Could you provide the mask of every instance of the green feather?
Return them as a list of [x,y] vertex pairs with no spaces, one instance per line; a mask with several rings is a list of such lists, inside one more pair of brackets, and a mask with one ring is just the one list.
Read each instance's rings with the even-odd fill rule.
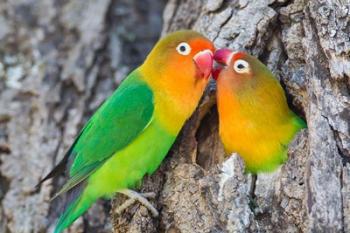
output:
[[144,130],[151,120],[153,109],[153,96],[152,92],[147,85],[140,78],[138,72],[132,72],[129,76],[114,93],[95,113],[83,129],[72,150],[72,154],[75,158],[69,158],[73,161],[70,170],[70,178],[60,193],[67,191],[82,181],[116,152],[127,145]]
[[[70,165],[69,172],[70,178],[56,196],[73,189],[84,182],[89,186],[88,178],[97,171],[112,157],[118,152],[130,144],[149,126],[152,121],[154,107],[153,100],[153,92],[142,79],[140,74],[134,70],[106,102],[101,106],[87,123],[83,129],[70,150],[68,167]],[[67,227],[77,218],[86,211],[86,210],[99,196],[92,197],[84,195],[85,189],[74,196],[59,220],[55,232],[60,232]]]

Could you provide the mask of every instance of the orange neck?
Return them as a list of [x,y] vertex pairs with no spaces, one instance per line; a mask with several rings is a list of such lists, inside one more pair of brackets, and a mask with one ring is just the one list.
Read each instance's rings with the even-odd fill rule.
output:
[[[160,122],[170,133],[177,134],[180,130],[185,122],[191,115],[195,109],[204,91],[207,81],[206,79],[200,79],[194,78],[195,74],[195,68],[192,66],[187,69],[179,70],[177,64],[169,62],[168,67],[160,67],[153,64],[144,64],[139,69],[144,79],[154,92],[155,116]],[[152,67],[157,67],[157,70],[156,70]]]

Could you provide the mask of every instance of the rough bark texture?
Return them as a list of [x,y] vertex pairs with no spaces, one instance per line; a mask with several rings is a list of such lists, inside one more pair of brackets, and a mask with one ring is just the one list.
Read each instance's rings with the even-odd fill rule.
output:
[[[161,29],[161,16],[165,2],[156,0],[137,1],[119,0],[70,0],[66,1],[44,0],[22,0],[18,1],[0,1],[0,157],[1,161],[0,172],[0,232],[13,233],[50,232],[63,201],[57,200],[50,204],[50,197],[62,184],[65,179],[61,179],[45,182],[37,192],[34,187],[38,182],[61,158],[84,123],[105,98],[111,94],[118,84],[130,70],[140,64],[159,36]],[[101,201],[73,226],[71,232],[104,232],[112,232],[112,226],[109,216],[110,203]]]
[[[214,41],[217,47],[230,47],[237,50],[245,50],[259,57],[280,79],[287,93],[291,107],[308,121],[308,129],[300,133],[289,146],[289,161],[276,172],[255,177],[244,174],[244,165],[237,155],[224,160],[224,152],[217,133],[218,123],[215,102],[215,85],[211,83],[197,111],[186,125],[165,161],[154,175],[145,178],[140,191],[157,193],[153,202],[161,214],[156,219],[142,206],[137,203],[119,215],[113,211],[126,199],[118,195],[112,202],[112,209],[107,202],[101,201],[73,226],[70,232],[114,232],[146,233],[151,232],[191,233],[201,232],[350,232],[350,1],[300,0],[204,0],[169,0],[163,12],[163,34],[182,28],[192,28],[204,34]],[[139,64],[152,46],[161,30],[161,18],[164,2],[155,0],[140,1],[114,0],[66,0],[59,4],[53,0],[0,1],[0,203],[0,232],[13,233],[46,232],[52,229],[61,201],[49,202],[50,195],[63,183],[64,178],[44,183],[37,192],[33,187],[60,159],[82,125],[103,100],[109,95],[131,68]]]
[[223,1],[170,0],[167,5],[164,14],[163,34],[182,28],[192,28],[201,32],[214,41],[217,47],[230,47],[236,50],[245,50],[257,56],[266,63],[281,81],[286,90],[292,108],[307,119],[308,129],[300,133],[289,147],[289,161],[275,173],[259,175],[255,178],[243,173],[244,166],[236,155],[223,162],[223,152],[217,133],[217,120],[212,87],[208,92],[197,112],[187,124],[180,138],[158,173],[145,181],[143,189],[149,191],[153,190],[159,195],[155,202],[162,215],[157,219],[152,219],[149,214],[145,214],[143,207],[130,209],[127,216],[114,216],[114,228],[116,232],[265,232],[350,232],[349,197],[349,172],[350,140],[349,136],[350,110],[350,44],[349,40],[350,28],[350,4],[345,1],[282,1],[255,1],[251,0]]

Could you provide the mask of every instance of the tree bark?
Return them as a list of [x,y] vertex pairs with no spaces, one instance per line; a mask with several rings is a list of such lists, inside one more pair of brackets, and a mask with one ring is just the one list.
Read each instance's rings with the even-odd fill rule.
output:
[[[162,27],[162,35],[180,29],[191,28],[202,33],[215,42],[216,46],[248,51],[266,64],[280,80],[286,91],[291,108],[307,120],[308,128],[299,133],[289,147],[289,160],[277,171],[270,174],[259,174],[256,178],[244,173],[244,164],[237,154],[226,159],[218,134],[218,121],[215,103],[215,83],[210,84],[197,110],[185,126],[168,156],[154,175],[145,178],[140,192],[156,192],[156,198],[151,200],[161,214],[156,219],[142,206],[136,203],[121,214],[115,213],[115,209],[126,199],[118,194],[110,206],[108,201],[100,201],[82,218],[73,225],[69,232],[182,232],[186,233],[207,232],[350,232],[350,21],[350,1],[296,0],[229,0],[170,0],[163,11],[164,1],[150,0],[143,1],[111,0],[70,0],[59,2],[51,0],[0,1],[0,222],[0,232],[13,233],[47,232],[52,230],[62,200],[50,201],[50,196],[64,183],[64,177],[46,182],[37,190],[33,187],[61,158],[86,120],[127,74],[130,70],[140,64],[156,40]],[[163,28],[160,22],[163,12]]]
[[[161,28],[161,16],[165,2],[156,0],[146,0],[141,2],[136,0],[70,0],[66,1],[44,0],[22,0],[20,1],[0,1],[0,154],[0,232],[13,233],[51,232],[57,218],[57,214],[65,200],[60,199],[50,202],[50,198],[64,182],[63,178],[46,182],[36,191],[35,186],[53,167],[61,159],[83,125],[105,98],[110,95],[127,73],[141,63],[158,38]],[[112,227],[109,216],[110,204],[105,201],[99,201],[84,217],[75,223],[69,232],[112,232]]]
[[197,111],[185,127],[179,140],[157,173],[144,182],[143,191],[154,191],[159,195],[154,202],[161,212],[161,216],[156,219],[150,217],[143,207],[131,208],[126,215],[114,215],[114,232],[277,232],[350,232],[349,162],[350,150],[349,126],[350,118],[350,44],[349,39],[350,3],[345,1],[305,1],[301,0],[289,1],[278,0],[262,1],[243,0],[237,1],[222,1],[170,0],[165,8],[164,15],[163,34],[183,28],[192,28],[204,34],[214,41],[217,47],[229,47],[235,50],[244,50],[260,58],[277,76],[286,90],[291,107],[308,121],[308,129],[301,132],[290,145],[288,162],[277,171],[271,174],[259,174],[256,178],[243,173],[244,165],[237,155],[223,161],[224,154],[217,132],[218,124],[213,87],[208,88],[207,93]]

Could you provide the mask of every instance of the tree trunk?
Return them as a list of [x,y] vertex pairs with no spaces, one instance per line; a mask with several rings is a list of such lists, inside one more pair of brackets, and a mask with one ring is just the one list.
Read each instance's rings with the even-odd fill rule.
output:
[[[289,160],[277,172],[255,176],[244,174],[244,164],[236,154],[225,160],[218,133],[218,122],[215,101],[215,84],[211,82],[196,112],[184,127],[180,136],[162,165],[154,175],[145,178],[140,190],[144,192],[156,192],[156,198],[151,200],[161,213],[156,219],[142,206],[135,204],[121,214],[115,213],[115,209],[126,199],[118,194],[110,207],[109,202],[101,201],[71,228],[70,232],[112,232],[130,232],[134,233],[163,232],[201,233],[206,232],[350,232],[350,5],[350,1],[296,0],[231,0],[170,0],[164,9],[163,34],[183,28],[195,29],[214,41],[216,46],[248,51],[264,62],[280,80],[287,93],[291,108],[305,118],[309,128],[301,132],[289,146]],[[46,232],[52,229],[62,200],[50,201],[50,196],[64,183],[64,178],[46,182],[37,190],[33,187],[62,157],[83,124],[99,105],[115,88],[131,69],[140,64],[156,40],[161,30],[161,16],[165,2],[154,0],[137,1],[117,0],[70,0],[59,2],[53,0],[0,1],[0,204],[0,232],[14,233]]]
[[[223,1],[170,0],[167,5],[164,14],[163,34],[182,28],[192,28],[204,34],[214,41],[217,47],[229,47],[235,50],[245,50],[258,57],[276,74],[285,88],[292,108],[305,117],[308,123],[308,129],[300,133],[289,147],[289,161],[276,172],[271,174],[259,174],[256,178],[243,173],[243,162],[235,155],[223,162],[223,150],[217,133],[218,123],[212,85],[197,111],[184,129],[180,138],[158,172],[144,182],[143,191],[155,191],[158,195],[155,203],[162,213],[156,220],[146,213],[143,207],[132,208],[128,211],[129,215],[114,215],[114,232],[209,232],[350,232],[350,140],[349,136],[350,106],[350,45],[349,38],[350,4],[343,1],[280,1],[255,1],[251,0]],[[114,207],[121,203],[116,201]]]
[[[161,28],[161,15],[166,1],[150,0],[141,1],[133,0],[69,0],[65,1],[47,0],[21,0],[19,1],[0,1],[0,155],[1,162],[0,171],[0,232],[11,233],[27,233],[50,232],[54,226],[58,213],[64,201],[59,199],[50,203],[50,196],[63,185],[64,178],[45,182],[37,192],[35,185],[44,177],[63,156],[82,126],[106,97],[110,95],[127,73],[141,63],[158,38]],[[76,222],[70,232],[112,232],[112,227],[109,216],[110,204],[105,201],[99,201],[84,217]]]

